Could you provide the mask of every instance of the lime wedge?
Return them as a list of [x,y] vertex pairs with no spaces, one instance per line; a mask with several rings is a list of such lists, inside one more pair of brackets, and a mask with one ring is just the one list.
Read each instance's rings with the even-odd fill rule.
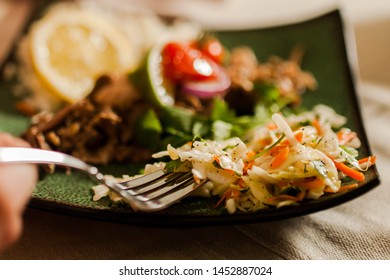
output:
[[138,70],[130,74],[130,78],[134,83],[141,91],[155,106],[160,107],[174,106],[175,102],[173,91],[173,86],[163,79],[162,72],[161,61],[162,63],[161,49],[160,45],[152,48],[146,56],[146,58],[141,65]]

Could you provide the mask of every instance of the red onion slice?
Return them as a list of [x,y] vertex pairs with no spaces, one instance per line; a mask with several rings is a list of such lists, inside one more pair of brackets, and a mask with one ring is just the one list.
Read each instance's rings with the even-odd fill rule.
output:
[[212,80],[194,81],[187,81],[183,83],[182,88],[183,93],[193,95],[198,97],[201,99],[210,99],[217,96],[222,96],[226,93],[229,88],[231,84],[230,78],[224,69],[220,66],[219,72],[217,78]]

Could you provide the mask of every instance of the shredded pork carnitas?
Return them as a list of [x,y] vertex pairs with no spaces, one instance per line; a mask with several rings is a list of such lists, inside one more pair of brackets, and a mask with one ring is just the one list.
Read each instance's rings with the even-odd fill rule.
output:
[[65,107],[57,113],[43,112],[33,117],[32,124],[23,136],[33,147],[49,150],[55,150],[70,154],[92,164],[106,164],[110,162],[121,162],[130,159],[134,162],[145,161],[151,157],[150,151],[135,144],[134,139],[134,131],[128,128],[134,127],[137,117],[148,105],[128,81],[127,77],[102,76],[98,80],[94,89],[88,97]]
[[227,71],[231,79],[232,84],[230,93],[226,98],[230,104],[237,106],[244,102],[243,106],[248,108],[248,104],[256,103],[256,84],[272,85],[277,89],[281,97],[286,98],[292,106],[298,106],[301,102],[301,95],[307,90],[311,91],[317,89],[317,82],[313,75],[309,72],[302,70],[301,63],[303,52],[302,48],[298,46],[291,52],[289,59],[285,60],[275,56],[270,57],[266,62],[259,61],[252,49],[245,46],[234,48],[231,53],[230,63],[227,67]]

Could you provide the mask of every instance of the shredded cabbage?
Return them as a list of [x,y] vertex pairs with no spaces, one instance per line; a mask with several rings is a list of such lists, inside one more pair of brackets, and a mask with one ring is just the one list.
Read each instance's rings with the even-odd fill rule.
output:
[[[167,150],[154,154],[154,158],[158,159],[167,156],[175,163],[175,170],[192,172],[195,179],[208,179],[209,183],[205,185],[207,190],[197,192],[220,196],[225,208],[230,214],[239,211],[255,211],[269,207],[282,207],[296,204],[307,199],[317,199],[328,193],[340,192],[347,188],[358,186],[355,178],[349,178],[348,186],[345,186],[344,179],[348,176],[335,166],[339,163],[344,163],[346,167],[357,173],[368,169],[374,162],[370,160],[360,163],[357,159],[360,142],[356,134],[348,129],[341,127],[346,123],[346,119],[324,105],[318,105],[311,111],[296,115],[284,116],[279,113],[272,115],[272,122],[255,128],[248,132],[243,141],[239,138],[233,138],[226,140],[196,140],[176,148],[168,144]],[[156,163],[152,166],[148,166],[147,170],[161,169],[170,165],[169,163]],[[100,196],[104,195],[104,190],[100,190]]]

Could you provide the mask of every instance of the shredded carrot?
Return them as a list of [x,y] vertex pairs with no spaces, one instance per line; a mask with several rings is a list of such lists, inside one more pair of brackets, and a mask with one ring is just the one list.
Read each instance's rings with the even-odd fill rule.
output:
[[279,151],[279,153],[275,156],[271,162],[270,167],[272,168],[276,168],[281,166],[287,159],[289,155],[289,147],[287,146],[283,146]]
[[248,170],[249,170],[253,167],[254,163],[253,159],[252,161],[250,161],[244,164],[243,173],[245,176],[248,172]]
[[273,130],[277,129],[277,125],[275,123],[271,122],[267,124],[267,128],[270,130]]
[[230,188],[231,189],[226,190],[224,194],[222,195],[220,199],[214,207],[216,208],[224,201],[231,197],[234,197],[232,198],[237,199],[239,196],[240,192],[238,190]]
[[219,166],[220,164],[220,158],[218,156],[214,156],[213,159],[214,162],[215,160],[218,164]]
[[230,169],[223,169],[224,171],[225,172],[229,175],[234,175],[235,171],[234,173],[234,170]]
[[256,152],[252,150],[250,152],[249,150],[246,154],[247,159],[251,159],[250,160],[254,158],[256,156]]
[[193,176],[195,182],[198,184],[202,181],[199,180],[201,179],[196,176]]
[[192,146],[193,145],[193,141],[188,141],[187,144],[188,145]]
[[269,150],[268,153],[270,156],[274,156],[278,155],[281,151],[282,150],[286,148],[287,147],[283,145],[280,145],[276,146]]
[[337,169],[342,172],[346,175],[358,181],[363,181],[365,180],[365,176],[364,173],[347,166],[347,165],[341,162],[333,161]]
[[271,144],[271,140],[273,140],[269,137],[265,138],[260,138],[258,141],[259,146],[263,147],[267,146]]
[[220,199],[214,207],[216,208],[219,207],[222,202],[226,200],[228,195],[226,191],[221,197]]
[[358,185],[356,182],[355,184],[351,184],[342,186],[339,188],[339,192],[340,192],[356,188],[358,187]]
[[324,181],[319,178],[317,178],[313,180],[307,180],[301,181],[296,183],[297,186],[300,186],[308,190],[317,189],[321,187],[324,187]]
[[300,143],[302,143],[303,139],[303,133],[304,132],[300,131],[296,133],[295,136],[296,140]]
[[317,118],[313,120],[312,123],[312,124],[317,131],[318,135],[323,136],[323,131],[320,123],[318,119]]
[[326,187],[324,190],[325,193],[336,193],[337,191],[332,190],[330,187]]
[[356,133],[351,131],[347,132],[340,130],[337,134],[339,145],[344,145],[350,141],[354,138],[356,137]]
[[[300,131],[298,132],[294,135],[296,139],[299,143],[302,143],[303,139],[303,133],[304,132]],[[290,145],[290,143],[288,139],[287,139],[283,141],[282,141],[281,145]]]
[[246,184],[244,180],[241,178],[238,180],[238,184],[242,189],[246,188]]
[[239,197],[240,193],[240,191],[235,189],[232,189],[232,194],[235,200],[236,199]]
[[358,161],[359,164],[368,163],[371,165],[375,164],[376,162],[376,156],[368,156],[370,157],[363,158]]
[[[214,160],[219,166],[220,167],[222,168],[221,165],[221,161],[219,157],[218,156],[214,156],[213,158],[213,162]],[[234,170],[229,169],[225,169],[223,168],[223,171],[230,175],[234,175],[235,171],[234,173]]]
[[[278,147],[278,146],[284,138],[285,136],[284,132],[277,141],[272,144],[268,147],[263,150],[259,151],[252,159],[253,160],[258,157],[265,154],[265,153],[269,153],[273,148]],[[280,148],[275,148],[278,149]]]

